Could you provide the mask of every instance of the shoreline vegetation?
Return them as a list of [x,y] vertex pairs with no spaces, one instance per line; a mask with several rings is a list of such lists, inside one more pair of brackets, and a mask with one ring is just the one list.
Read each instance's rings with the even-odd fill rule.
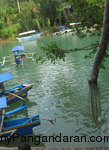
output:
[[5,39],[1,39],[0,37],[0,45],[14,41],[16,41],[16,39],[11,39],[9,38]]
[[[0,45],[3,44],[8,43],[14,41],[18,41],[16,38],[16,37],[11,38],[9,37],[5,39],[0,38]],[[45,32],[43,33],[43,37],[52,35],[54,32],[50,31]],[[60,30],[56,30],[54,31],[58,31]],[[40,32],[35,32],[38,33]]]
[[[14,41],[19,41],[15,38],[11,39],[12,38],[8,38],[4,39],[0,38],[0,45]],[[49,36],[53,33],[44,33],[43,36]]]
[[[89,29],[95,25],[99,31],[101,29],[102,25],[102,15],[104,11],[104,2],[91,2],[88,0],[84,1],[82,5],[84,6],[82,8],[81,6],[81,2],[78,2],[71,0],[66,1],[62,0],[61,1],[57,0],[46,0],[48,1],[42,0],[37,0],[39,1],[33,0],[28,1],[20,0],[22,1],[17,0],[17,4],[16,1],[8,0],[9,1],[5,0],[4,1],[0,0],[0,29],[0,44],[3,44],[12,41],[16,40],[16,36],[20,35],[18,34],[20,33],[29,31],[34,30],[38,33],[44,32],[48,31],[47,32],[44,36],[48,36],[56,32],[63,31],[58,27],[62,27],[64,26],[68,29],[72,29],[73,25],[76,23],[80,22],[82,23],[75,26],[75,30],[78,30],[78,36],[81,36],[80,29],[78,29],[78,25],[83,30],[85,30],[85,28]],[[87,13],[84,13],[85,10],[87,10]],[[96,16],[95,14],[96,11]]]

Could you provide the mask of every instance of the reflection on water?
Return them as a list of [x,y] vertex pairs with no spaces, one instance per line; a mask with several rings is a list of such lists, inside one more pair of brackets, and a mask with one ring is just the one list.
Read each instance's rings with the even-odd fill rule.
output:
[[97,85],[92,83],[89,84],[89,89],[91,101],[91,106],[92,116],[93,120],[98,127],[101,125],[102,121],[102,113],[101,109],[100,96],[99,90]]
[[[96,91],[90,94],[94,96],[90,98],[88,80],[92,65],[92,59],[84,59],[84,56],[89,52],[84,51],[80,52],[76,52],[66,55],[66,61],[58,60],[55,65],[51,64],[50,61],[47,61],[42,64],[41,63],[37,64],[32,62],[32,60],[24,60],[24,65],[20,67],[16,67],[15,65],[7,65],[3,68],[0,68],[0,72],[3,73],[9,70],[16,78],[10,81],[5,84],[17,84],[25,82],[38,81],[42,81],[39,83],[35,82],[33,88],[29,92],[27,100],[26,98],[26,103],[28,106],[27,110],[18,113],[17,118],[24,116],[29,116],[33,115],[40,114],[41,122],[41,126],[34,128],[34,135],[44,135],[42,136],[59,135],[61,132],[63,136],[76,136],[76,135],[80,136],[84,135],[88,137],[88,136],[93,135],[97,135],[101,136],[109,134],[109,129],[108,125],[109,121],[109,105],[108,101],[109,93],[108,94],[109,86],[108,84],[109,80],[107,74],[109,74],[109,70],[108,65],[106,71],[100,71],[99,85],[100,95],[96,94],[95,96]],[[70,49],[76,47],[81,47],[90,44],[90,42],[94,42],[98,37],[92,38],[88,38],[81,40],[76,37],[67,36],[59,37],[61,36],[54,38],[57,42],[58,46],[65,49]],[[40,55],[40,46],[48,42],[53,39],[50,37],[46,37],[27,43],[21,43],[25,47],[26,52],[35,52]],[[89,143],[91,142],[85,143],[86,142],[79,143],[69,142],[65,143],[55,142],[45,142],[44,145],[47,146],[76,146],[80,145],[81,146],[92,145],[92,144],[97,146],[99,143]],[[20,44],[20,43],[8,43],[10,44],[1,45],[0,50],[1,55],[9,55],[12,47]],[[14,108],[21,104],[21,101],[11,104],[9,109]],[[56,123],[53,125],[48,121],[42,119],[56,119]],[[98,145],[106,145],[107,144],[102,142]],[[90,92],[93,92],[92,88]],[[107,60],[106,64],[109,63]]]

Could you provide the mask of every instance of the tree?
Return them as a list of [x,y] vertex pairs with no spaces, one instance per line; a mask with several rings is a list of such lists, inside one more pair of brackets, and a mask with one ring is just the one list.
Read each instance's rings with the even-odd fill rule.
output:
[[[100,42],[99,42],[98,49],[95,55],[95,58],[94,58],[94,63],[93,63],[92,71],[91,71],[90,79],[89,79],[89,83],[97,83],[97,79],[98,79],[99,68],[100,69],[101,62],[103,61],[104,57],[106,55],[107,45],[108,45],[108,38],[109,38],[109,0],[107,0],[105,1],[105,11],[104,11],[104,18],[103,18],[103,30],[102,31]],[[53,53],[55,56],[50,55],[52,56],[51,59],[53,61],[55,62],[55,59],[56,59],[60,57],[60,55],[62,56],[61,58],[63,58],[63,56],[65,57],[65,55],[61,55],[65,53],[73,52],[73,51],[77,51],[77,50],[89,50],[89,49],[94,49],[97,48],[97,44],[90,45],[79,49],[63,50],[58,48],[55,43],[53,48],[53,46],[51,50],[49,49],[49,46],[47,46],[48,48],[46,49],[46,48],[44,48],[44,51],[46,51],[47,54],[48,54],[47,49],[49,49],[50,50],[50,53]],[[96,17],[94,16],[94,14],[96,15],[94,10],[94,14],[92,13],[92,16],[90,12],[91,10],[88,13],[86,13],[86,15],[84,15],[84,17],[82,18],[82,22],[84,19],[86,19],[86,22],[88,22],[88,18],[85,18],[86,15],[88,14],[90,14],[90,15],[87,15],[90,16],[91,19],[89,19],[89,23],[88,24],[87,23],[86,24],[84,23],[84,25],[83,26],[86,25],[87,28],[89,28],[91,25],[93,25],[93,23],[96,23],[95,21],[96,21],[96,19],[95,19]],[[95,9],[95,5],[97,5],[98,7],[97,7],[97,9],[99,13],[99,6],[101,11],[101,8],[103,8],[103,3],[100,3],[101,5],[98,6],[98,3],[97,3],[98,1],[96,2],[96,0],[92,0],[92,1],[91,0],[89,1],[89,0],[87,0],[85,1],[85,0],[81,0],[81,1],[84,1],[86,3],[86,1],[87,1],[88,4],[90,2],[91,4],[90,4],[91,6],[88,6],[89,8],[93,8],[93,6],[94,6]],[[100,21],[102,17],[101,16],[99,21],[99,18],[97,20],[98,23],[100,23],[100,26],[101,26],[101,24]],[[76,4],[76,1],[75,1],[75,5],[79,5],[79,3],[78,4]],[[86,7],[85,8],[82,8],[83,11]],[[93,5],[93,3],[95,3],[95,5]],[[92,4],[91,2],[93,2]],[[82,12],[81,14],[83,14]],[[83,27],[81,26],[81,28]],[[102,2],[104,1],[104,0]],[[93,21],[94,20],[94,22]],[[50,46],[51,47],[51,45]],[[57,49],[57,51],[56,50]],[[86,6],[86,5],[85,5]],[[76,8],[75,8],[76,9]],[[76,11],[76,10],[75,11]],[[98,15],[98,14],[97,14]],[[99,14],[100,15],[100,14]],[[78,32],[77,32],[78,33]],[[79,33],[80,34],[80,33]],[[53,45],[53,44],[52,44]],[[50,58],[50,57],[49,58]]]
[[33,20],[35,16],[34,17],[33,7],[34,3],[30,2],[32,3],[28,2],[22,2],[20,3],[21,9],[19,15],[19,21],[21,25],[22,31],[26,31],[34,29],[34,25]]
[[89,82],[96,83],[97,83],[98,75],[100,67],[100,65],[103,59],[106,54],[107,47],[109,40],[109,0],[106,0],[105,3],[104,19],[103,20],[103,28],[100,41],[97,52],[95,56],[93,65],[91,73]]
[[56,20],[57,12],[58,9],[57,9],[59,5],[58,1],[56,0],[45,0],[47,1],[43,0],[40,0],[38,1],[39,3],[40,10],[39,8],[40,14],[41,16],[44,21],[45,25],[47,21],[47,17],[50,21],[51,23],[51,26],[53,26]]

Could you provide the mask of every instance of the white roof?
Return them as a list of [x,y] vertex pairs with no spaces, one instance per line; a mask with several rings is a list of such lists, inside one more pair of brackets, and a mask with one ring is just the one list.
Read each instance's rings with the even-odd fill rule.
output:
[[70,23],[70,25],[82,24],[80,23],[82,22],[79,22],[75,23]]
[[30,34],[31,33],[35,33],[37,31],[33,30],[30,30],[32,31],[22,32],[24,33],[19,33],[20,37],[22,35]]

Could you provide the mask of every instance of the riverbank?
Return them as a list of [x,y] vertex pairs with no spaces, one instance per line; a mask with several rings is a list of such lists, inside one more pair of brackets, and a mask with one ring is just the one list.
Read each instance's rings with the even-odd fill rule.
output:
[[0,37],[0,45],[11,42],[16,40],[17,39],[12,39],[6,38],[8,39],[1,39]]
[[[0,37],[0,45],[14,41],[16,41],[16,39],[15,38],[11,39],[9,38],[5,39],[1,39]],[[44,38],[45,36],[49,36],[52,35],[52,32],[44,32],[43,34]]]

